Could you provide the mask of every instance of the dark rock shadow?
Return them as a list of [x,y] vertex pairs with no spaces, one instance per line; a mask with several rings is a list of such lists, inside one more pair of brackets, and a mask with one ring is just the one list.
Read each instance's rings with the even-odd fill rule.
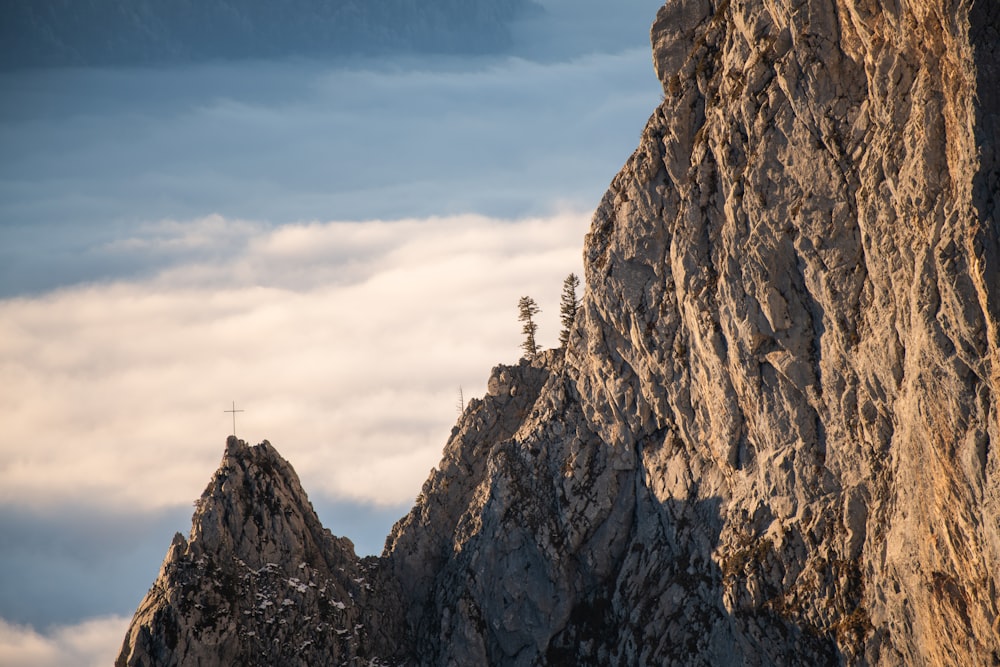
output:
[[[986,284],[1000,285],[1000,148],[997,143],[1000,132],[1000,4],[993,0],[975,0],[970,11],[970,38],[974,51],[977,79],[977,104],[975,122],[975,139],[980,164],[973,180],[973,203],[985,224],[979,226],[974,241],[976,253],[984,260],[984,276]],[[987,295],[987,306],[993,319],[1000,319],[1000,290],[990,290]]]
[[641,470],[636,473],[636,508],[631,539],[615,576],[590,590],[573,608],[568,623],[552,638],[543,661],[549,665],[791,665],[795,664],[838,665],[844,661],[834,640],[797,625],[766,605],[741,603],[739,596],[727,595],[735,580],[751,572],[762,561],[761,542],[748,541],[744,548],[726,552],[719,565],[713,557],[723,531],[722,499],[716,497],[659,502],[647,487]]

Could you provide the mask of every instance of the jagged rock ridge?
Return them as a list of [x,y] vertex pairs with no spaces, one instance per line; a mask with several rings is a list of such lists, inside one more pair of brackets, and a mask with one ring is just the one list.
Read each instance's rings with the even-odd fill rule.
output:
[[[584,249],[587,290],[568,349],[493,371],[486,398],[470,402],[411,513],[395,526],[381,558],[361,561],[331,537],[309,541],[300,530],[246,531],[198,510],[190,543],[175,541],[160,578],[138,612],[118,664],[212,663],[235,635],[265,632],[266,619],[222,612],[213,634],[196,628],[197,613],[181,609],[185,584],[198,604],[211,593],[211,577],[196,570],[198,557],[245,560],[285,541],[291,557],[274,561],[287,576],[299,558],[357,601],[354,622],[365,634],[345,650],[329,638],[301,661],[334,665],[360,659],[396,664],[713,664],[1000,665],[1000,414],[1000,172],[1000,5],[991,0],[884,3],[873,0],[672,0],[659,12],[652,30],[654,61],[665,96],[594,216]],[[264,511],[257,496],[219,495],[218,505],[244,503],[241,516]],[[215,551],[198,551],[206,520],[234,538],[213,541]],[[242,589],[227,609],[247,609],[251,599]],[[188,580],[177,579],[178,563],[192,563]],[[348,586],[360,570],[370,590]],[[237,460],[252,460],[256,448],[239,448]],[[344,565],[320,567],[321,555]]]
[[190,538],[176,534],[155,583],[137,611],[117,664],[142,665],[292,665],[349,664],[382,640],[363,623],[362,612],[373,589],[369,578],[374,559],[359,560],[349,539],[335,537],[322,527],[292,468],[266,441],[253,448],[230,436],[221,465],[198,502]]

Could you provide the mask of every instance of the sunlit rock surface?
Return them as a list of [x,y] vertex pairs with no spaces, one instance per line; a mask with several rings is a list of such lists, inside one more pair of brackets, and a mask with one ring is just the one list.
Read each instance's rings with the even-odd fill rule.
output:
[[381,558],[358,561],[349,544],[322,531],[289,467],[266,444],[252,449],[231,440],[222,466],[199,505],[190,539],[175,538],[159,578],[134,619],[118,664],[351,664],[502,665],[771,664],[1000,665],[1000,405],[1000,237],[997,138],[1000,127],[1000,3],[945,2],[672,0],[660,11],[652,28],[654,63],[665,90],[635,153],[609,187],[584,244],[587,290],[568,348],[492,372],[487,397],[469,403],[411,512],[395,526]]

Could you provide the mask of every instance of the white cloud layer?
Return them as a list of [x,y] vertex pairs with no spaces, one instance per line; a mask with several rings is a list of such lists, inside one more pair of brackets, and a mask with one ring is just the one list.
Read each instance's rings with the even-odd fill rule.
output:
[[65,667],[71,665],[75,667],[106,667],[114,662],[128,626],[129,619],[121,616],[113,616],[90,619],[75,625],[57,626],[44,633],[40,633],[29,626],[16,625],[0,618],[0,665],[7,667]]
[[0,444],[0,504],[47,508],[67,504],[155,509],[189,502],[199,495],[217,463],[232,422],[224,410],[237,401],[237,435],[254,443],[266,437],[295,465],[309,493],[385,505],[411,502],[440,453],[456,414],[459,385],[467,397],[482,394],[492,364],[517,361],[520,336],[515,307],[519,296],[530,293],[542,306],[540,340],[550,346],[558,342],[558,295],[566,273],[580,271],[581,241],[589,223],[587,214],[568,213],[542,218],[500,220],[471,215],[417,220],[313,223],[270,228],[216,217],[151,226],[119,244],[123,252],[153,254],[197,246],[201,260],[180,259],[153,278],[69,287],[37,297],[0,300],[0,411],[4,416],[5,437]]
[[[628,155],[661,91],[650,64],[647,30],[661,0],[541,0],[549,14],[518,26],[511,55],[488,58],[412,58],[348,63],[292,62],[220,63],[189,68],[66,70],[0,73],[0,402],[0,617],[0,665],[108,665],[122,641],[126,618],[149,585],[174,530],[186,530],[190,507],[217,465],[231,422],[223,410],[238,400],[240,437],[254,442],[267,437],[292,461],[328,528],[357,541],[360,553],[377,553],[392,520],[406,511],[447,439],[461,385],[467,397],[482,394],[491,365],[519,357],[518,297],[529,293],[541,303],[541,342],[554,346],[558,332],[558,296],[565,273],[578,270],[588,214],[551,211],[590,209]],[[288,223],[371,218],[396,222]],[[438,217],[472,211],[488,216]]]

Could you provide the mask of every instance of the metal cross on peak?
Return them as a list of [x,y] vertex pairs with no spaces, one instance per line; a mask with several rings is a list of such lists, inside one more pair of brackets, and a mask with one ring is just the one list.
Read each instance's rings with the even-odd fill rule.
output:
[[236,437],[236,412],[243,412],[246,410],[240,409],[236,409],[234,400],[232,404],[232,409],[223,411],[227,413],[232,413],[233,417],[233,437]]

